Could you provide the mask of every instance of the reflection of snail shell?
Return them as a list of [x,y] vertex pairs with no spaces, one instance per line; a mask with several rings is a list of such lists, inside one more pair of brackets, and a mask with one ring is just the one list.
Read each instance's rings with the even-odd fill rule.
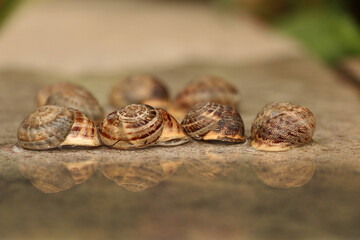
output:
[[253,168],[257,175],[260,179],[265,184],[271,187],[278,188],[291,188],[300,187],[304,185],[311,180],[313,176],[316,169],[316,165],[314,161],[306,159],[286,159],[282,160],[280,159],[272,160],[270,158],[262,160],[256,160],[252,162]]
[[130,191],[135,192],[142,191],[155,186],[165,179],[170,175],[174,174],[179,166],[179,162],[174,161],[159,161],[157,160],[145,161],[138,159],[132,162],[116,161],[112,160],[106,161],[102,167],[102,172],[106,177],[115,182],[119,185]]
[[226,176],[234,172],[239,170],[239,169],[243,164],[243,162],[238,160],[235,161],[230,159],[233,159],[237,157],[232,154],[228,154],[223,152],[219,153],[207,151],[199,157],[193,158],[188,159],[183,162],[187,172],[194,177],[206,181],[211,181],[219,177]]
[[229,142],[240,143],[245,142],[244,129],[244,124],[240,115],[232,107],[216,103],[205,102],[207,103],[200,103],[192,107],[187,114],[181,124],[185,132],[195,140],[212,140]]
[[77,184],[85,182],[96,170],[98,166],[97,162],[95,159],[91,159],[86,161],[66,162],[63,162],[63,163],[67,169],[71,174],[76,183]]
[[18,168],[20,172],[25,178],[29,179],[32,184],[39,190],[45,193],[54,193],[62,191],[69,189],[75,185],[82,183],[89,179],[97,168],[97,164],[96,160],[92,159],[87,161],[69,162],[65,162],[54,159],[51,161],[47,161],[47,158],[42,160],[28,161],[20,161]]
[[163,110],[159,110],[144,104],[132,104],[111,113],[107,116],[101,124],[99,130],[99,134],[103,144],[111,148],[126,149],[130,149],[143,148],[151,145],[172,146],[182,144],[188,141],[188,139],[179,126],[175,119],[169,114]]
[[251,127],[251,147],[259,150],[268,151],[286,151],[296,146],[300,146],[310,142],[314,133],[316,125],[315,119],[312,113],[308,108],[284,102],[279,103],[273,103],[265,106],[257,115]]
[[167,89],[165,85],[157,78],[153,76],[144,74],[130,76],[116,83],[113,87],[110,93],[110,100],[113,105],[118,108],[124,107],[130,104],[146,104],[152,106],[156,108],[167,108],[169,101],[169,97]]
[[235,87],[228,83],[220,77],[212,76],[200,76],[188,85],[178,94],[170,111],[177,119],[182,119],[190,108],[195,105],[202,102],[215,102],[221,104],[232,106],[234,109],[238,109],[239,100],[239,96],[238,92]]
[[97,131],[94,123],[89,120],[84,114],[76,110],[58,106],[47,105],[37,109],[37,110],[29,115],[20,125],[18,129],[18,138],[20,145],[24,148],[34,150],[40,150],[56,148],[63,146],[100,146]]
[[38,107],[46,105],[56,105],[76,109],[84,113],[93,121],[98,124],[102,121],[104,113],[98,102],[94,96],[88,91],[82,87],[74,84],[64,82],[66,83],[59,83],[44,87],[38,92],[37,97],[37,101]]

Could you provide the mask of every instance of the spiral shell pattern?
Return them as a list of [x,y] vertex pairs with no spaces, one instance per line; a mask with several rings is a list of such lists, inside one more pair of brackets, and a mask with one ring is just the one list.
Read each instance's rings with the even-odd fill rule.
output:
[[82,113],[76,110],[58,106],[47,105],[37,109],[37,110],[29,115],[19,126],[17,135],[20,145],[24,148],[34,150],[43,150],[61,147],[66,145],[81,146],[99,146],[101,142],[99,142],[95,125]]
[[232,142],[236,142],[240,143],[245,142],[244,129],[244,124],[241,117],[239,113],[229,106],[211,102],[203,102],[205,103],[200,103],[191,108],[188,112],[181,124],[182,127],[187,134],[194,139],[199,140],[210,140]]
[[98,125],[102,120],[104,115],[103,110],[96,99],[92,94],[82,87],[69,83],[58,83],[45,87],[38,92],[37,99],[38,106],[49,105],[55,105],[72,108],[76,109],[84,113],[92,120]]
[[237,89],[232,85],[228,83],[223,79],[219,77],[215,76],[200,76],[193,81],[184,88],[177,96],[174,102],[174,106],[171,108],[170,113],[174,115],[176,119],[181,119],[191,107],[199,103],[204,102],[213,102],[231,106],[235,109],[239,108],[238,107],[239,101],[239,95]]
[[314,133],[316,126],[316,122],[312,113],[308,108],[285,102],[277,102],[265,106],[257,115],[252,125],[251,132],[251,146],[256,149],[266,151],[285,151],[297,146],[310,142]]
[[34,112],[29,115],[19,126],[17,136],[20,144],[23,148],[30,149],[39,150],[55,148],[61,145],[61,143],[65,140],[67,136],[70,131],[74,121],[74,113],[68,109],[64,107],[50,106],[44,106],[39,108]]
[[99,129],[99,133],[102,143],[108,147],[122,149],[132,149],[145,147],[155,142],[161,135],[163,128],[163,119],[160,112],[151,106],[143,104],[132,104],[111,113],[107,116],[101,124]]
[[167,108],[169,101],[169,96],[168,91],[166,87],[161,80],[154,76],[145,74],[141,74],[137,75],[133,75],[121,80],[114,85],[110,93],[110,101],[113,106],[120,108],[130,104],[145,104],[150,105],[156,108]]

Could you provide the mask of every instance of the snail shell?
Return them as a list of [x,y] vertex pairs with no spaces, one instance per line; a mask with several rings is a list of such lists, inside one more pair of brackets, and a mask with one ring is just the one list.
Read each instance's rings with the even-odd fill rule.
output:
[[257,115],[252,125],[251,132],[251,146],[256,149],[266,151],[286,151],[293,147],[302,145],[311,141],[316,125],[315,119],[312,113],[308,108],[285,102],[277,102],[265,106]]
[[187,134],[194,139],[199,140],[211,140],[242,143],[245,142],[244,129],[244,124],[241,117],[239,113],[229,106],[211,102],[203,102],[205,103],[200,103],[191,108],[183,120],[181,124],[182,127]]
[[157,109],[162,115],[164,122],[163,121],[164,127],[162,133],[158,140],[156,141],[156,145],[163,146],[174,146],[184,144],[184,143],[189,142],[189,138],[187,136],[183,131],[180,125],[173,116],[164,110],[160,109]]
[[132,104],[111,113],[107,116],[101,124],[99,129],[99,133],[102,143],[108,147],[122,149],[133,149],[146,147],[152,144],[156,145],[169,146],[179,145],[188,141],[185,135],[180,133],[178,124],[174,118],[163,110],[159,110],[144,104]]
[[166,87],[161,81],[161,80],[151,75],[141,74],[137,75],[130,76],[116,83],[113,87],[110,93],[110,100],[111,104],[118,108],[124,107],[130,104],[145,104],[150,105],[157,108],[167,108],[169,101],[169,95]]
[[222,104],[231,106],[235,109],[239,108],[238,107],[239,101],[239,95],[237,89],[232,85],[228,83],[223,79],[219,77],[215,76],[200,76],[193,81],[184,88],[177,96],[172,107],[169,111],[174,115],[176,119],[182,119],[190,108],[195,105],[202,102],[214,102]]
[[69,83],[64,83],[59,83],[48,86],[43,88],[38,92],[37,96],[37,100],[38,106],[51,105],[55,105],[72,108],[76,109],[84,113],[92,120],[98,125],[102,120],[104,115],[103,110],[96,99],[92,94],[82,87]]
[[99,132],[100,137],[103,144],[111,148],[128,149],[140,148],[145,147],[155,142],[160,136],[163,129],[163,119],[160,112],[148,105],[140,104],[132,104],[109,114],[100,125]]
[[46,105],[37,109],[37,110],[29,115],[19,126],[17,136],[20,144],[23,148],[35,150],[42,150],[55,148],[68,145],[73,146],[98,146],[100,145],[95,124],[90,120],[88,119],[86,115],[77,110],[59,106]]

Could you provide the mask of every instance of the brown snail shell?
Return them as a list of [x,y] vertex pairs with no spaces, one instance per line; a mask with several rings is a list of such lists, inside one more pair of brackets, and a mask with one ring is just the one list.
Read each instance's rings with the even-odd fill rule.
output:
[[132,104],[109,114],[100,125],[99,133],[102,143],[107,146],[112,148],[127,149],[142,148],[154,143],[160,136],[163,128],[163,119],[160,112],[148,105],[140,104]]
[[174,115],[176,119],[182,119],[190,108],[195,105],[202,102],[214,102],[226,105],[232,106],[236,110],[238,109],[239,99],[239,95],[237,89],[232,85],[227,82],[223,79],[219,77],[215,76],[211,76],[205,75],[197,78],[189,84],[180,92],[178,94],[171,109],[169,109],[169,112]]
[[101,124],[99,129],[99,133],[102,143],[108,147],[122,149],[130,149],[143,148],[153,144],[153,145],[172,146],[184,143],[188,140],[185,135],[178,131],[179,127],[177,122],[172,116],[167,114],[164,110],[160,110],[156,109],[151,106],[143,104],[132,104],[111,113],[107,116]]
[[163,121],[164,127],[161,134],[159,138],[155,143],[156,145],[163,146],[174,146],[183,144],[187,142],[189,142],[189,138],[183,131],[180,125],[173,116],[164,110],[160,109],[157,109],[162,115],[164,122]]
[[156,108],[162,108],[166,109],[168,105],[169,101],[169,96],[168,91],[166,87],[161,80],[154,76],[145,74],[141,74],[137,75],[133,75],[123,79],[116,83],[111,90],[110,95],[110,100],[111,104],[118,108],[124,107],[130,104],[145,104],[150,105]]
[[84,113],[92,120],[97,124],[98,124],[102,121],[104,113],[98,102],[94,96],[88,91],[82,87],[69,83],[59,83],[44,87],[38,92],[37,96],[37,100],[38,106],[51,105],[55,105],[72,108],[76,109]]
[[259,150],[268,151],[285,151],[297,146],[300,146],[309,142],[310,142],[314,133],[316,125],[315,119],[312,113],[308,108],[285,102],[277,102],[265,106],[257,115],[252,125],[251,132],[251,147]]
[[199,140],[210,140],[232,142],[237,143],[241,143],[245,142],[244,129],[244,124],[241,117],[239,113],[229,106],[211,102],[203,102],[205,103],[200,103],[191,108],[188,112],[181,124],[182,127],[187,134],[194,139]]
[[46,105],[37,109],[37,110],[29,115],[19,126],[17,135],[20,145],[24,148],[34,150],[42,150],[56,148],[63,146],[100,146],[97,133],[96,126],[92,121],[88,119],[86,115],[77,110],[59,106]]

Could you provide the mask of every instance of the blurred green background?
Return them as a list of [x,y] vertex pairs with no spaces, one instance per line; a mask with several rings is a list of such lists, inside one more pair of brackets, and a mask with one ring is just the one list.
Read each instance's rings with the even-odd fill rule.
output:
[[360,0],[212,0],[211,3],[216,7],[228,12],[239,11],[247,11],[252,13],[262,20],[267,22],[275,28],[293,37],[303,44],[305,47],[322,61],[331,65],[335,65],[341,61],[344,57],[360,55],[360,32],[359,28],[360,20]]

